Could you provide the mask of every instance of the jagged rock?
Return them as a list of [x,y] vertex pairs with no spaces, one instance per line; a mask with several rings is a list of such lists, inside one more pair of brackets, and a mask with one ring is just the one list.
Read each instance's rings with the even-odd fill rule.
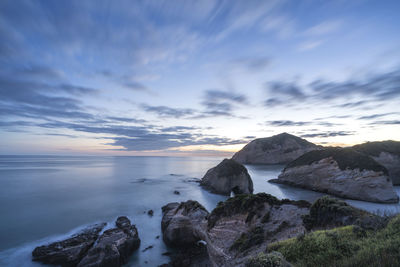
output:
[[360,209],[351,206],[345,202],[328,196],[324,196],[315,201],[311,206],[309,214],[303,217],[304,224],[307,230],[316,229],[326,229],[349,225],[357,225],[364,229],[371,229],[376,230],[385,226],[387,222],[385,218],[376,215]]
[[294,237],[305,232],[306,230],[303,225],[302,216],[307,214],[311,204],[305,201],[280,200],[268,194],[262,193],[252,195],[239,195],[224,202],[220,202],[216,208],[212,211],[208,218],[208,225],[206,239],[208,252],[211,262],[216,266],[245,266],[249,257],[255,256],[259,253],[265,251],[267,244],[274,241],[281,240]]
[[32,255],[32,261],[38,261],[44,263],[65,266],[76,266],[83,257],[92,246],[98,238],[99,234],[106,224],[107,223],[95,224],[97,225],[90,226],[80,232],[65,240],[57,242],[47,245],[37,247],[33,250]]
[[208,170],[204,177],[202,178],[201,185],[206,188],[215,193],[226,195],[230,195],[232,191],[236,194],[248,194],[253,192],[253,183],[249,174],[246,168],[242,165],[231,159],[225,159],[215,167]]
[[106,230],[100,237],[94,246],[89,250],[87,254],[80,262],[77,266],[84,267],[117,267],[127,262],[128,257],[140,246],[140,241],[136,227],[132,225],[129,219],[124,216],[122,216],[117,219],[116,224],[117,228]]
[[327,193],[341,197],[366,201],[385,203],[397,203],[399,199],[388,176],[388,171],[369,156],[358,152],[350,148],[324,148],[326,149],[312,151],[305,154],[287,165],[278,178],[270,180],[270,182],[281,183]]
[[396,141],[384,141],[380,142],[369,142],[359,145],[353,146],[354,149],[362,153],[366,154],[370,156],[377,162],[382,165],[387,169],[389,173],[389,177],[391,178],[393,185],[400,185],[400,142]]
[[209,213],[203,206],[196,201],[189,200],[189,201],[178,203],[170,203],[163,207],[162,208],[163,216],[161,224],[164,242],[169,246],[176,247],[187,247],[193,245],[198,241],[203,239],[204,230],[206,227],[207,223],[206,219]]
[[287,133],[282,133],[271,137],[255,139],[249,143],[232,157],[233,160],[243,164],[280,164],[287,163],[312,150],[319,149],[320,147],[306,140]]

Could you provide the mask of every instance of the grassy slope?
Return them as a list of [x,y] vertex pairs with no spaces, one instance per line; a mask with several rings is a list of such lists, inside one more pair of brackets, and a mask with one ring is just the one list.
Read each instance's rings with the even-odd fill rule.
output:
[[400,214],[390,221],[386,227],[377,231],[365,231],[356,226],[348,226],[337,228],[330,230],[315,231],[300,237],[273,243],[268,246],[268,251],[279,251],[288,261],[296,266],[400,266]]

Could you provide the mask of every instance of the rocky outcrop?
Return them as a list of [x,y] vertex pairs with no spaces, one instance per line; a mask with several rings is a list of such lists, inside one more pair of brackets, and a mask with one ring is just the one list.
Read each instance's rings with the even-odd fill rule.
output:
[[249,258],[255,256],[260,252],[264,252],[268,243],[289,238],[294,237],[305,232],[306,230],[303,225],[302,216],[308,213],[310,203],[303,201],[280,200],[270,195],[264,193],[260,193],[255,195],[241,195],[231,198],[224,202],[220,202],[216,208],[210,214],[208,219],[207,240],[207,247],[210,259],[214,266],[244,266]]
[[[269,242],[293,237],[306,231],[303,225],[302,216],[308,213],[309,203],[305,201],[280,200],[268,194],[262,193],[254,195],[249,194],[243,195],[238,195],[221,203],[209,215],[201,205],[194,201],[189,201],[181,203],[171,203],[163,207],[162,229],[165,243],[170,246],[178,247],[184,251],[194,247],[198,241],[202,240],[206,243],[208,258],[212,266],[245,266],[248,261],[249,257],[255,256],[259,253],[265,251],[266,246]],[[191,258],[191,263],[183,264],[184,257],[180,257],[180,266],[196,266]]]
[[230,195],[232,191],[236,194],[248,194],[253,192],[253,183],[249,174],[246,168],[241,164],[231,159],[225,159],[215,167],[210,169],[201,180],[201,186],[202,186],[217,194]]
[[387,169],[389,173],[389,177],[391,178],[393,185],[400,185],[400,142],[396,141],[384,141],[380,142],[369,142],[359,145],[353,146],[353,149],[370,156],[377,162],[382,165]]
[[397,203],[399,199],[388,176],[388,171],[369,156],[358,152],[350,148],[327,148],[309,152],[288,164],[277,179],[269,180],[272,182],[281,183],[313,190],[330,194],[345,198],[374,202],[385,203]]
[[87,254],[78,265],[80,267],[117,267],[127,262],[128,257],[140,246],[140,241],[136,227],[131,224],[130,220],[127,217],[123,216],[117,219],[116,224],[117,227],[112,229],[106,230],[100,237],[94,246],[89,250]]
[[196,201],[189,200],[189,201],[178,203],[170,203],[162,207],[163,216],[161,224],[164,242],[169,246],[174,247],[189,247],[193,245],[198,241],[204,239],[204,233],[206,228],[208,212],[203,206]]
[[40,262],[47,264],[59,265],[64,266],[76,266],[99,237],[99,234],[106,224],[107,223],[95,224],[97,225],[90,226],[80,232],[65,240],[56,242],[50,244],[37,247],[33,250],[32,255],[32,260]]
[[49,245],[38,247],[32,252],[33,260],[42,262],[48,264],[52,264],[64,266],[99,267],[108,266],[113,267],[117,267],[127,262],[128,257],[139,247],[140,241],[136,227],[132,224],[127,217],[123,216],[117,219],[116,224],[116,228],[108,229],[99,237],[99,234],[106,224],[99,224],[88,228],[66,240],[53,243]]
[[353,207],[345,202],[328,196],[324,196],[315,201],[311,207],[308,215],[303,217],[303,221],[305,226],[308,230],[327,229],[349,225],[356,225],[364,229],[369,229],[376,230],[385,226],[387,222],[387,219],[357,208]]
[[232,159],[242,164],[281,164],[288,163],[309,151],[318,149],[320,147],[306,140],[287,133],[282,133],[271,137],[255,139],[249,143],[242,149],[233,155]]

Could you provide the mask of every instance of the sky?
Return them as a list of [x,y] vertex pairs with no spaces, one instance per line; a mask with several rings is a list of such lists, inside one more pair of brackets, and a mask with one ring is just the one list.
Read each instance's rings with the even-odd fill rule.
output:
[[400,140],[400,1],[334,0],[272,0],[220,1],[214,0],[190,1],[186,0],[124,1],[99,0],[77,1],[46,1],[2,0],[0,6],[0,154],[111,155],[141,155],[214,156],[229,155],[253,139],[287,132],[321,145],[347,146],[368,141]]

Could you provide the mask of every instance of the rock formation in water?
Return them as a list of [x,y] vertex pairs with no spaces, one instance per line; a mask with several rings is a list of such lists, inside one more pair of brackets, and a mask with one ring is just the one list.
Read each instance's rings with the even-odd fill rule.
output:
[[232,159],[243,164],[281,164],[288,163],[293,160],[294,160],[305,153],[319,148],[320,147],[306,140],[287,133],[282,133],[271,137],[255,139],[249,143],[239,151],[233,155]]
[[388,176],[388,170],[370,157],[364,154],[358,152],[350,148],[324,148],[326,149],[312,151],[305,154],[287,165],[278,178],[270,180],[272,182],[281,183],[313,190],[330,194],[345,198],[382,203],[397,203],[399,199]]
[[132,224],[127,217],[123,216],[117,219],[116,224],[116,228],[109,229],[99,236],[100,233],[106,224],[104,223],[92,226],[75,235],[68,239],[43,246],[38,247],[32,252],[33,260],[48,264],[52,264],[64,266],[97,267],[108,266],[113,267],[117,267],[127,262],[128,257],[139,247],[140,241],[136,227]]
[[396,185],[400,185],[400,142],[396,141],[383,141],[381,142],[369,142],[362,144],[353,146],[353,149],[370,156],[376,161],[380,164],[384,166],[388,171],[393,184]]
[[35,248],[32,253],[32,257],[33,261],[38,261],[47,264],[59,265],[64,266],[76,266],[99,237],[99,234],[106,224],[107,223],[95,224],[97,225],[90,226],[80,232],[65,240],[52,243],[48,245],[39,246]]
[[201,186],[202,186],[217,194],[230,195],[232,191],[236,194],[249,194],[253,192],[253,183],[249,174],[246,168],[241,164],[231,159],[225,159],[215,167],[210,169],[201,180]]

